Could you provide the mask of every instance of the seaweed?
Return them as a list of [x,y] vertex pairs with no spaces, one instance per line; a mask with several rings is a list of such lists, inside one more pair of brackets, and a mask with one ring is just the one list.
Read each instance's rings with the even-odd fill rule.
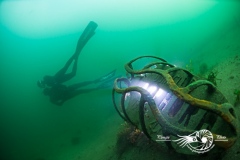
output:
[[190,72],[194,72],[193,63],[191,59],[190,59],[188,64],[185,65],[185,69],[189,71]]
[[116,150],[117,156],[118,154],[118,159],[121,159],[123,154],[126,152],[132,147],[136,146],[136,145],[139,140],[139,139],[143,133],[138,129],[134,126],[125,122],[122,126],[120,131],[117,136]]
[[217,77],[218,72],[214,72],[212,71],[208,74],[207,79],[207,80],[211,82],[216,86],[217,86],[217,84],[216,80],[220,80],[221,82],[221,79],[217,79],[216,77]]

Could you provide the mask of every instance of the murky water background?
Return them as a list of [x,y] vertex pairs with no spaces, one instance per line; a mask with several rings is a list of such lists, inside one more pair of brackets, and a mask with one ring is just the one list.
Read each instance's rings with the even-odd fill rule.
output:
[[[83,149],[99,137],[104,137],[105,131],[113,129],[122,122],[114,110],[111,99],[111,88],[80,95],[68,101],[60,107],[50,103],[48,97],[44,96],[41,90],[37,87],[36,82],[47,74],[54,74],[64,65],[66,61],[74,52],[78,38],[89,21],[94,20],[99,26],[96,30],[96,34],[92,37],[83,50],[79,57],[79,62],[77,76],[66,84],[72,84],[82,81],[95,79],[117,68],[117,75],[125,76],[124,64],[135,57],[143,55],[153,55],[161,57],[179,66],[184,67],[191,61],[193,66],[197,72],[199,64],[205,62],[213,65],[223,60],[227,57],[240,54],[239,34],[240,24],[240,4],[236,1],[224,4],[225,2],[220,1],[213,8],[186,20],[183,18],[176,21],[163,24],[146,25],[143,27],[133,26],[134,22],[131,22],[131,26],[118,29],[101,27],[101,22],[94,19],[87,20],[82,23],[77,32],[66,31],[62,34],[35,38],[14,32],[14,30],[10,29],[3,19],[5,19],[1,13],[0,34],[0,123],[1,149],[3,154],[4,160],[21,160],[39,159],[46,157],[54,157],[65,150],[74,150],[74,145],[78,145],[78,149]],[[122,23],[125,23],[123,18],[118,20]],[[221,42],[222,45],[216,45],[215,42]],[[136,15],[137,20],[142,15]],[[96,146],[101,146],[101,144],[96,143]],[[0,9],[3,9],[3,1]],[[204,49],[208,45],[208,50]]]

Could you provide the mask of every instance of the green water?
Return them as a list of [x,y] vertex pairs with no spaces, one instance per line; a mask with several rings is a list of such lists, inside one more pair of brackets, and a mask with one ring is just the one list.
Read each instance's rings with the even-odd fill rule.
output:
[[[53,34],[45,32],[44,36],[33,36],[13,29],[4,21],[5,17],[1,13],[0,30],[0,129],[1,160],[35,160],[86,159],[85,157],[98,160],[100,155],[94,155],[98,147],[98,153],[107,152],[103,143],[114,139],[115,134],[108,134],[115,131],[122,121],[114,109],[111,99],[111,88],[96,91],[80,95],[68,101],[62,106],[53,105],[37,86],[36,82],[46,74],[53,75],[60,69],[74,52],[77,41],[84,28],[91,19],[100,25],[96,30],[96,34],[89,41],[79,56],[77,76],[66,84],[71,84],[97,78],[117,68],[117,75],[125,76],[124,64],[135,57],[145,55],[152,55],[161,57],[181,67],[185,67],[191,59],[195,71],[197,72],[199,64],[203,63],[216,64],[228,57],[240,54],[240,3],[236,1],[225,2],[217,0],[213,7],[184,20],[184,16],[176,20],[163,22],[155,17],[151,20],[142,18],[141,12],[135,15],[137,19],[141,19],[141,23],[130,19],[125,22],[124,18],[116,20],[124,26],[114,27],[108,18],[112,15],[106,15],[103,27],[101,25],[102,19],[92,17],[82,22],[76,22],[77,26],[75,31],[66,29]],[[161,16],[161,10],[156,14]],[[0,9],[3,9],[3,1]],[[88,146],[96,147],[94,149]]]

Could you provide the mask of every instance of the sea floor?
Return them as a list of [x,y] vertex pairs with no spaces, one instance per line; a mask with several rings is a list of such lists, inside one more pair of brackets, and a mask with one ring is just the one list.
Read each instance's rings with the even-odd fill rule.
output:
[[[240,123],[240,101],[237,100],[237,96],[234,93],[235,90],[240,90],[240,54],[236,54],[236,55],[227,59],[221,63],[220,63],[214,67],[213,72],[217,73],[217,85],[219,89],[225,96],[228,100],[234,107],[236,116],[238,117],[238,126]],[[239,141],[240,135],[238,135],[238,139],[236,143],[229,149],[226,152],[223,156],[223,160],[227,160],[231,159],[232,160],[236,160],[240,158],[240,145]]]

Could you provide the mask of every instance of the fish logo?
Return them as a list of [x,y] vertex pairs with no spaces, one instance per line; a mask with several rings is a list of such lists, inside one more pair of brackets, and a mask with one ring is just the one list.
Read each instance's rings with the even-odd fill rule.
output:
[[[177,142],[179,142],[176,144],[179,144],[182,148],[186,146],[192,151],[198,153],[203,153],[207,152],[214,147],[213,140],[213,136],[211,132],[205,129],[197,131],[187,136],[179,136],[178,134],[179,139],[175,140],[172,141]],[[197,143],[194,145],[193,147],[193,143]]]

